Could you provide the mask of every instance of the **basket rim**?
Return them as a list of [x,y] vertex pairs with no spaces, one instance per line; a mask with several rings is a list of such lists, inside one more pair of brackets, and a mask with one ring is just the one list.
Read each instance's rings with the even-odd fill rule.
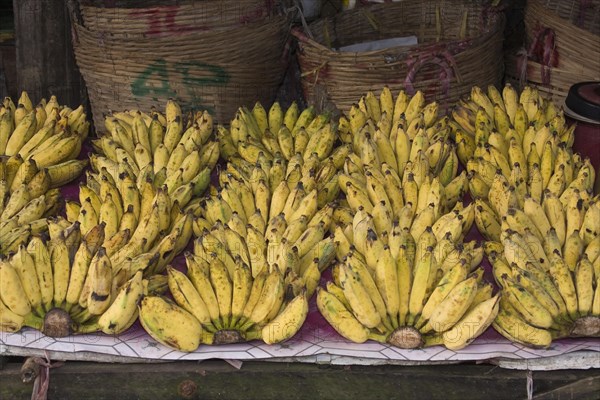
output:
[[[355,51],[340,51],[325,45],[312,38],[299,26],[293,27],[290,32],[298,41],[299,45],[306,45],[322,55],[339,56],[350,56],[355,58],[363,56],[376,56],[387,55],[391,53],[405,53],[412,52],[416,49],[421,49],[425,50],[433,48],[447,47],[453,45],[472,44],[484,42],[504,28],[505,19],[504,15],[493,11],[492,7],[488,7],[490,11],[487,15],[489,21],[488,26],[491,29],[485,29],[480,35],[468,37],[461,39],[451,39],[406,46],[392,46],[384,49],[354,52]],[[322,22],[331,21],[335,18],[327,17],[314,22],[311,25]],[[371,7],[383,8],[392,4],[388,3],[383,3]],[[396,4],[405,3],[404,1],[394,3]],[[355,10],[348,10],[344,12],[352,12]],[[461,3],[469,5],[469,3],[461,2]]]
[[[535,8],[534,18],[538,20],[546,20],[552,24],[554,23],[567,32],[563,33],[571,33],[573,38],[579,38],[583,37],[588,39],[600,41],[600,36],[596,35],[589,31],[574,24],[569,20],[562,17],[553,11],[544,6],[542,0],[527,0],[526,11],[531,8]],[[557,29],[554,25],[552,29]]]

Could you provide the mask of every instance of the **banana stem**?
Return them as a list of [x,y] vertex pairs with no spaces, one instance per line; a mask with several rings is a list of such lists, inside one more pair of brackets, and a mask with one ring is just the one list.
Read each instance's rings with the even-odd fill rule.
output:
[[386,343],[387,341],[388,335],[386,334],[378,334],[374,332],[370,331],[372,332],[369,332],[368,337],[369,339],[382,343]]
[[30,313],[24,317],[24,325],[39,330],[41,330],[43,325],[43,319],[37,316],[32,313]]
[[96,321],[86,324],[78,325],[76,330],[75,332],[76,334],[80,334],[93,333],[99,331],[100,329],[99,325],[97,321]]
[[254,340],[258,340],[262,339],[262,333],[260,329],[254,330],[254,329],[244,333],[245,339],[248,341]]

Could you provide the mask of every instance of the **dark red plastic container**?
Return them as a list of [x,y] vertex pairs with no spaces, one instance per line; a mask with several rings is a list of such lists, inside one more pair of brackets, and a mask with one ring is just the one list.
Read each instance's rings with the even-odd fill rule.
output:
[[581,82],[572,86],[565,101],[564,111],[569,123],[576,123],[575,137],[573,146],[573,150],[585,157],[589,157],[596,171],[596,177],[594,189],[595,193],[600,192],[600,82]]

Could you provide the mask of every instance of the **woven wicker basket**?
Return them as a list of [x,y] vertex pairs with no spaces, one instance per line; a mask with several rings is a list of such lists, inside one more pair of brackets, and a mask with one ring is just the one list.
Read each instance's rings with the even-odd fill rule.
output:
[[516,87],[521,89],[525,85],[533,86],[538,90],[543,97],[554,102],[559,107],[564,106],[564,101],[572,84],[584,80],[580,75],[564,69],[560,68],[549,67],[532,60],[526,60],[520,55],[513,53],[506,54],[506,81]]
[[[507,55],[506,75],[509,81],[536,86],[539,90],[558,105],[562,105],[571,86],[578,82],[600,80],[600,0],[528,0],[525,15],[526,35],[526,50],[512,51]],[[536,43],[543,41],[549,33],[554,40],[546,44],[546,51],[554,51],[557,57],[554,66],[541,60],[535,51]]]
[[271,15],[274,7],[264,0],[222,0],[220,1],[196,1],[180,4],[165,4],[157,6],[141,8],[125,8],[121,7],[103,8],[85,5],[80,6],[84,26],[91,31],[98,32],[104,32],[112,37],[133,38],[146,37],[169,36],[186,33],[228,28],[253,21],[261,21]]
[[[219,123],[229,123],[238,107],[243,105],[252,106],[256,100],[268,104],[273,100],[282,81],[286,66],[283,53],[290,22],[285,17],[265,14],[255,21],[240,19],[239,9],[234,7],[223,13],[205,14],[210,2],[214,7],[222,7],[234,1],[204,1],[180,4],[183,10],[172,15],[175,6],[157,8],[163,11],[170,10],[172,25],[159,18],[160,32],[148,32],[152,19],[128,19],[122,16],[132,12],[141,13],[151,11],[142,8],[130,9],[98,8],[82,6],[82,24],[73,19],[74,47],[77,63],[86,82],[95,125],[98,129],[103,130],[103,114],[109,110],[136,109],[149,110],[153,105],[162,109],[168,98],[175,98],[184,109],[208,109]],[[259,3],[255,1],[243,1],[245,5]],[[201,2],[206,8],[196,7]]]
[[[299,60],[302,72],[302,84],[308,101],[319,103],[330,100],[339,110],[346,111],[368,90],[380,91],[386,84],[394,91],[405,89],[410,93],[421,89],[429,100],[437,100],[443,107],[451,105],[475,85],[485,87],[490,84],[499,84],[503,73],[502,51],[503,29],[503,17],[474,2],[439,0],[427,2],[403,1],[378,5],[346,11],[333,18],[324,19],[310,25],[307,32],[293,31],[300,44]],[[411,36],[417,36],[418,44],[407,47],[398,46],[375,51],[347,52],[335,50],[341,46],[381,39]]]

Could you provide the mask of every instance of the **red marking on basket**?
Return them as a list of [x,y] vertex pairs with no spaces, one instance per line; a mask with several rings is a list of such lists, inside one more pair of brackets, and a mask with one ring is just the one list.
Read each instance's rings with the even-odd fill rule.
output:
[[516,54],[517,58],[516,63],[517,61],[517,69],[519,77],[519,82],[521,87],[527,78],[527,69],[528,51],[527,51],[523,48],[521,48]]
[[542,84],[548,86],[551,79],[551,67],[557,67],[559,62],[559,54],[556,48],[555,33],[551,28],[539,26],[533,30],[532,41],[527,52],[521,51],[518,53],[519,57],[517,64],[522,81],[526,80],[527,70],[527,59],[529,58],[541,64],[541,70]]
[[239,20],[240,24],[244,24],[253,22],[257,21],[261,19],[266,15],[267,11],[268,10],[264,7],[258,7],[257,9],[251,10],[247,13],[241,16]]
[[451,79],[455,76],[456,67],[456,63],[453,56],[446,50],[441,51],[433,51],[419,55],[417,59],[411,58],[407,59],[407,64],[409,71],[404,81],[404,85],[406,90],[410,95],[414,95],[416,91],[414,87],[414,82],[417,72],[426,64],[434,64],[439,66],[441,70],[439,74],[439,78],[442,86],[443,95],[447,95],[449,91]]
[[161,7],[154,7],[142,10],[137,10],[131,11],[129,15],[134,18],[144,18],[147,20],[148,28],[145,34],[148,35],[160,35],[164,34],[179,35],[195,31],[204,31],[209,29],[208,27],[202,26],[179,24],[175,21],[181,6],[163,6]]

